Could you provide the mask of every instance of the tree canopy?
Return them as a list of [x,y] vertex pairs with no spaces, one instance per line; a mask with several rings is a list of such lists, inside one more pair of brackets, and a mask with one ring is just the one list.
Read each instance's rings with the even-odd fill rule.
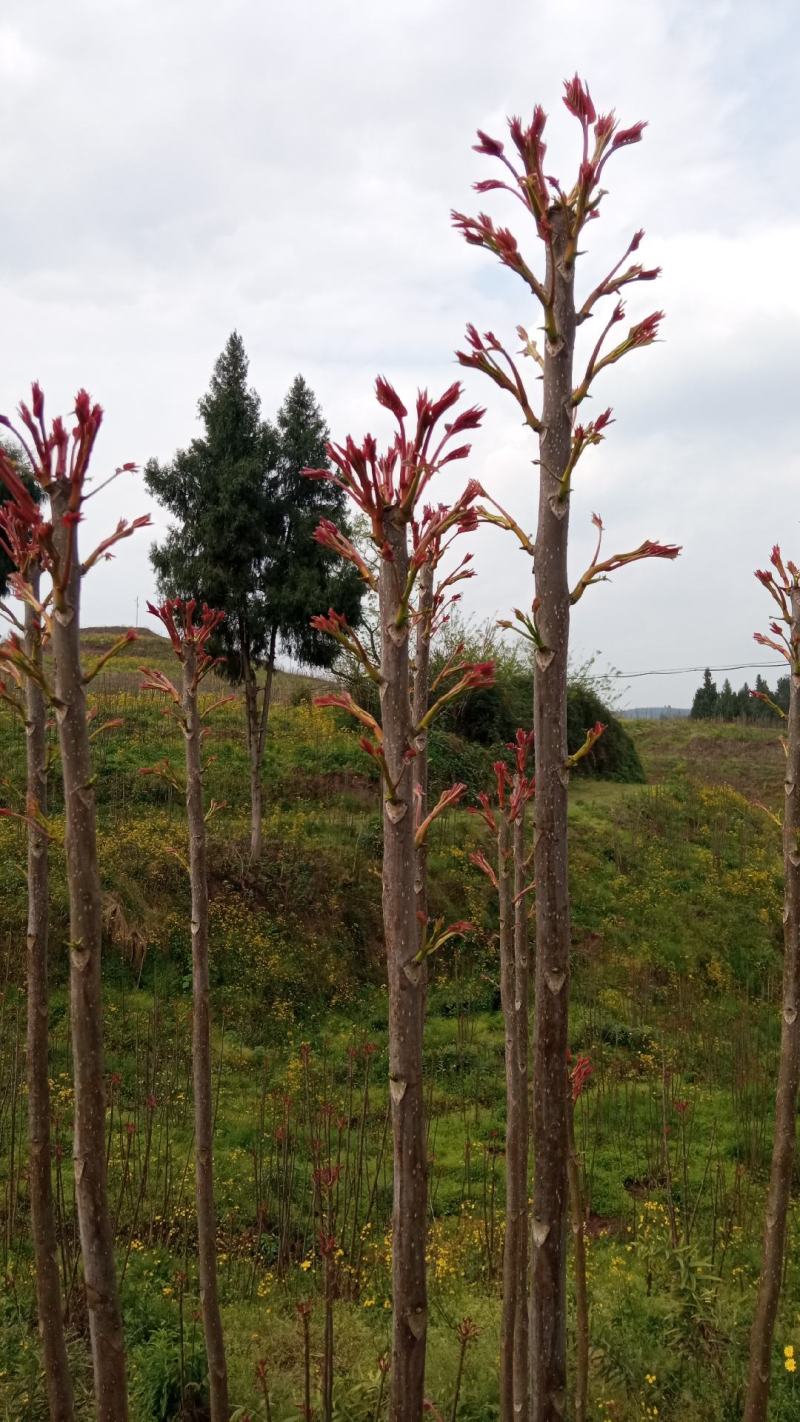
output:
[[303,479],[299,471],[306,465],[325,465],[328,430],[316,399],[302,376],[296,376],[273,425],[262,419],[260,398],[248,382],[248,361],[241,335],[234,331],[215,365],[209,388],[198,405],[204,433],[164,465],[152,459],[145,469],[146,485],[176,520],[162,543],[153,547],[151,555],[161,591],[167,595],[199,598],[227,613],[219,638],[230,678],[237,682],[247,677],[247,666],[272,665],[278,646],[308,664],[329,665],[333,654],[327,641],[309,628],[309,617],[335,604],[357,623],[363,588],[356,572],[313,540],[313,530],[321,517],[342,519],[343,495],[328,484]]
[[743,720],[754,722],[770,722],[780,718],[775,706],[787,712],[789,699],[789,676],[778,677],[774,690],[770,688],[765,678],[758,673],[752,690],[746,681],[738,691],[734,691],[727,677],[719,691],[707,667],[701,685],[695,693],[690,714],[692,719],[714,719],[726,721]]

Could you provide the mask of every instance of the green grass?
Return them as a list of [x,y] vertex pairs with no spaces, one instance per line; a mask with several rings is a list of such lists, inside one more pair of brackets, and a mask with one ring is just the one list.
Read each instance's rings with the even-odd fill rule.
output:
[[751,800],[765,802],[772,810],[779,805],[783,791],[783,755],[780,726],[766,727],[736,723],[698,721],[682,718],[662,721],[650,720],[626,723],[634,736],[648,780],[652,782],[684,777],[700,784],[731,786]]
[[[577,1129],[590,1199],[592,1332],[591,1416],[621,1422],[657,1415],[672,1422],[730,1422],[737,1417],[758,1256],[778,1025],[773,1006],[781,968],[780,831],[753,799],[777,805],[783,773],[777,736],[768,730],[683,722],[644,722],[633,731],[650,785],[574,780],[570,795],[573,932],[572,1050],[590,1054],[595,1074],[577,1109]],[[253,1418],[265,1416],[254,1365],[267,1359],[274,1422],[296,1422],[303,1391],[298,1301],[312,1297],[312,1361],[320,1353],[322,1270],[313,1215],[313,1143],[325,1120],[346,1119],[351,1141],[357,1129],[365,1043],[373,1043],[364,1157],[376,1183],[358,1290],[335,1303],[337,1417],[366,1422],[375,1415],[380,1357],[387,1349],[389,1170],[382,1153],[386,1103],[386,1001],[382,966],[377,789],[349,726],[307,705],[308,684],[281,677],[269,736],[264,860],[256,875],[247,870],[246,760],[240,706],[224,707],[216,717],[207,792],[228,805],[211,823],[212,967],[218,1104],[216,1150],[221,1285],[234,1401]],[[171,668],[167,644],[150,637],[127,652],[94,686],[100,720],[121,714],[126,725],[97,739],[99,842],[107,903],[106,990],[107,1069],[118,1078],[110,1120],[111,1178],[121,1261],[130,1250],[123,1290],[136,1422],[175,1416],[182,1325],[185,1382],[203,1377],[194,1258],[188,1036],[189,986],[188,888],[178,857],[186,843],[180,795],[139,770],[182,746],[158,702],[137,692],[140,660]],[[469,1314],[481,1333],[468,1353],[458,1418],[470,1422],[497,1417],[498,1265],[502,1236],[503,1038],[497,982],[496,913],[487,884],[468,858],[485,833],[478,819],[459,809],[434,826],[430,854],[433,910],[473,922],[476,931],[433,962],[426,1039],[431,1167],[429,1394],[449,1417],[458,1355],[455,1326]],[[0,1003],[0,1264],[12,1282],[0,1302],[0,1416],[32,1422],[46,1416],[32,1313],[24,1176],[10,1176],[22,1126],[19,969],[25,910],[23,826],[2,818],[0,836],[4,992]],[[69,1063],[65,974],[66,903],[57,803],[53,815],[53,1060],[58,1136],[64,1150],[65,1230],[71,1231]],[[798,1414],[794,1379],[782,1368],[783,1343],[799,1344],[800,1281],[791,1249],[776,1344],[772,1418],[787,1422]],[[279,1268],[278,1186],[256,1182],[259,1154],[277,1164],[284,1111],[295,1164],[286,1189],[288,1255]],[[84,1319],[78,1309],[70,1339],[82,1419],[91,1416]],[[11,797],[21,774],[21,731],[3,715],[0,742]],[[149,1120],[153,1131],[153,1178],[136,1207]],[[667,1209],[672,1197],[682,1243],[672,1249]],[[109,630],[91,635],[98,655],[114,638]],[[469,764],[473,790],[485,763],[480,755]],[[342,1265],[353,1266],[349,1231]]]

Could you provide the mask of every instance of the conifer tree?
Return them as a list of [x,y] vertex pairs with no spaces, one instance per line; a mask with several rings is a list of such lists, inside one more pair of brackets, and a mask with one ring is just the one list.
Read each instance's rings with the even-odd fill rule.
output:
[[736,693],[734,693],[729,679],[726,677],[719,695],[717,714],[724,720],[728,721],[736,719],[738,709]]
[[692,719],[711,719],[718,714],[717,710],[719,697],[716,684],[712,679],[710,669],[706,667],[702,685],[696,692],[694,697],[690,715]]
[[151,556],[161,591],[168,597],[194,598],[226,612],[215,650],[223,654],[229,679],[244,688],[251,796],[251,861],[259,860],[262,843],[262,770],[274,670],[279,644],[306,662],[328,665],[332,656],[326,641],[308,628],[309,619],[322,603],[339,605],[357,623],[362,592],[359,578],[310,537],[320,517],[339,517],[343,501],[338,491],[320,491],[300,478],[301,467],[323,461],[328,431],[312,392],[300,375],[295,380],[273,427],[262,420],[259,396],[248,384],[248,361],[241,335],[234,331],[215,365],[210,387],[198,406],[205,433],[165,465],[150,460],[144,473],[149,488],[176,519],[163,542],[152,549]]

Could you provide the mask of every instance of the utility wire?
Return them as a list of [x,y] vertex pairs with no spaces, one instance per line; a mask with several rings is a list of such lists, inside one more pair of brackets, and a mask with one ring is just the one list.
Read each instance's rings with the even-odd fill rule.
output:
[[614,670],[601,674],[605,677],[627,680],[651,676],[668,675],[680,675],[692,673],[703,673],[707,670],[711,672],[724,672],[742,670],[755,670],[759,671],[787,666],[786,661],[771,663],[734,664],[723,666],[709,667],[704,665],[669,669],[655,669],[626,673]]

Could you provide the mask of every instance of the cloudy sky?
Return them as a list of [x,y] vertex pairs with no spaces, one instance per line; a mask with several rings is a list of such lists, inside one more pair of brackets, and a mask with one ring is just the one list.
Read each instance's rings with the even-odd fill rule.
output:
[[[572,501],[574,573],[583,571],[592,542],[591,512],[603,514],[611,552],[653,537],[685,546],[678,563],[641,563],[590,592],[574,613],[574,651],[626,672],[767,661],[751,639],[771,611],[752,575],[776,540],[800,558],[800,461],[794,413],[800,337],[800,131],[796,107],[800,22],[796,0],[424,0],[70,0],[11,0],[0,8],[0,178],[4,195],[0,271],[0,408],[9,409],[38,377],[54,414],[84,383],[106,408],[97,472],[129,459],[167,458],[196,433],[196,404],[230,330],[242,332],[266,415],[274,412],[298,370],[314,387],[335,437],[388,430],[370,390],[378,371],[411,396],[420,383],[440,390],[454,377],[453,355],[468,319],[508,337],[538,316],[522,285],[451,231],[449,208],[478,210],[471,182],[490,175],[488,161],[470,151],[477,126],[499,134],[507,113],[527,115],[539,100],[550,114],[548,170],[570,177],[577,161],[576,126],[560,102],[561,80],[578,68],[600,108],[614,107],[623,124],[649,119],[645,142],[613,160],[602,220],[589,229],[578,288],[612,265],[636,228],[645,227],[644,263],[664,267],[662,281],[632,290],[631,318],[665,307],[664,340],[604,374],[596,408],[612,404],[616,420],[604,445],[584,457]],[[468,395],[490,407],[471,469],[530,528],[535,509],[535,450],[512,405],[467,372]],[[475,616],[500,615],[530,598],[530,571],[507,537],[484,530],[472,540],[479,576],[468,585],[467,606]],[[152,586],[146,532],[91,578],[84,597],[87,623],[131,623]],[[84,538],[152,505],[140,478],[132,476],[96,500]],[[621,682],[628,705],[688,704],[700,677],[694,673]],[[462,464],[441,493],[456,492],[466,473]],[[520,209],[518,236],[535,250]]]

